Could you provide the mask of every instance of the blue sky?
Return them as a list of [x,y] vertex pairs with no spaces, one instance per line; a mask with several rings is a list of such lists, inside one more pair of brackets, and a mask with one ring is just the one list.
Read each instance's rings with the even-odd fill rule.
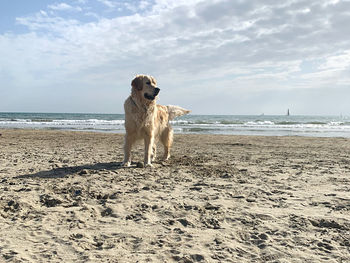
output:
[[35,1],[1,0],[0,5],[0,90],[2,96],[0,111],[53,112],[84,112],[123,113],[123,102],[130,93],[130,82],[135,75],[141,73],[155,76],[161,89],[159,103],[179,105],[191,109],[194,114],[285,114],[287,107],[294,114],[305,114],[350,115],[350,27],[350,0],[290,0],[282,1],[260,0],[241,1],[225,0],[157,0],[127,1],[105,0]]

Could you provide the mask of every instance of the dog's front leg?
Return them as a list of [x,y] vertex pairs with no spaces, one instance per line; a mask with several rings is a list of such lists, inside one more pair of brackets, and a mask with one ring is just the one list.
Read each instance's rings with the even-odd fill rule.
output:
[[133,140],[134,140],[130,135],[126,134],[125,136],[124,147],[124,160],[121,166],[128,167],[131,165],[131,151]]
[[144,166],[145,167],[153,167],[151,163],[151,159],[152,153],[154,142],[154,135],[152,134],[148,136],[145,136],[144,140],[145,146]]
[[153,148],[151,156],[151,161],[154,162],[156,158],[157,148],[156,150],[157,146],[156,148],[156,143],[153,143]]

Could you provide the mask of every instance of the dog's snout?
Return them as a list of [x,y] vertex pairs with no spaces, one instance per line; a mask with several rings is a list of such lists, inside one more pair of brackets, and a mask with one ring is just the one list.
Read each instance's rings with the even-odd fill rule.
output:
[[159,94],[160,90],[159,88],[155,88],[154,94],[157,95]]

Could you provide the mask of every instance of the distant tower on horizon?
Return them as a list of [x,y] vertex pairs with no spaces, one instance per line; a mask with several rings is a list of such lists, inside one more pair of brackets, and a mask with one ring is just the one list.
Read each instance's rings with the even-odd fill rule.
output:
[[285,115],[290,116],[290,112],[288,108],[287,113],[287,114]]

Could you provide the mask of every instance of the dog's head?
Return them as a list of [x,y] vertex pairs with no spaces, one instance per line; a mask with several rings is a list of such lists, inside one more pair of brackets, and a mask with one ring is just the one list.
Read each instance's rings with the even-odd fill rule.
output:
[[131,84],[132,88],[132,93],[139,97],[140,99],[150,101],[154,101],[157,97],[158,94],[160,90],[157,86],[157,83],[154,77],[146,75],[138,75],[132,80]]

